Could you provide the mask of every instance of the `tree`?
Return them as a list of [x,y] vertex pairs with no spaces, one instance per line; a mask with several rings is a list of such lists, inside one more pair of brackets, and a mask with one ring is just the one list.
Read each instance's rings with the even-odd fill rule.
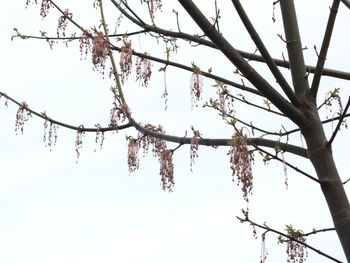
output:
[[[16,117],[16,132],[23,132],[23,125],[32,114],[45,120],[46,135],[44,139],[49,146],[55,145],[56,129],[60,126],[76,130],[76,151],[79,158],[83,134],[87,132],[96,133],[97,139],[103,138],[105,132],[134,128],[139,132],[137,136],[128,136],[128,157],[129,171],[132,172],[139,168],[138,150],[143,149],[145,153],[151,148],[153,154],[160,162],[161,183],[164,190],[172,191],[174,184],[174,170],[173,157],[178,149],[186,144],[190,144],[191,169],[199,150],[199,145],[229,147],[230,165],[234,177],[242,188],[244,198],[248,203],[253,185],[252,163],[260,156],[264,162],[277,160],[318,184],[327,202],[335,227],[327,230],[336,230],[348,261],[350,257],[350,208],[344,187],[345,179],[341,180],[334,162],[332,146],[338,132],[345,124],[349,102],[343,108],[344,99],[339,94],[339,89],[330,90],[326,99],[319,97],[321,76],[350,80],[350,73],[324,68],[325,62],[340,1],[333,1],[320,49],[315,48],[317,55],[317,62],[315,67],[305,65],[296,15],[293,1],[276,1],[270,8],[280,6],[285,36],[280,35],[280,41],[286,45],[289,59],[275,59],[271,57],[272,52],[262,41],[240,2],[233,0],[232,3],[259,53],[250,53],[235,49],[233,40],[227,36],[227,30],[221,20],[220,3],[215,3],[214,12],[199,8],[199,3],[195,4],[191,1],[178,1],[194,22],[202,29],[203,34],[187,33],[182,32],[183,21],[178,11],[174,11],[178,30],[171,30],[158,26],[157,17],[163,14],[159,12],[162,7],[162,1],[140,1],[148,8],[149,20],[138,12],[137,4],[111,0],[110,2],[122,15],[123,19],[130,21],[132,25],[138,27],[134,31],[126,30],[120,34],[111,34],[110,21],[105,19],[102,1],[95,1],[94,5],[101,14],[101,23],[90,29],[76,20],[68,10],[63,11],[54,1],[44,0],[41,4],[40,14],[45,18],[51,8],[57,9],[60,13],[56,39],[43,32],[41,36],[31,36],[21,33],[16,29],[15,36],[23,39],[36,38],[46,40],[51,44],[56,40],[79,40],[81,52],[84,57],[91,52],[94,69],[102,73],[105,78],[110,77],[114,83],[111,89],[114,100],[108,127],[98,125],[94,128],[86,128],[82,125],[73,126],[54,119],[29,107],[27,103],[20,103],[2,91],[1,95],[19,106]],[[124,94],[135,58],[136,56],[136,78],[146,87],[149,83],[152,71],[150,61],[161,63],[160,71],[165,75],[169,67],[191,72],[191,92],[194,109],[199,105],[203,90],[203,77],[213,80],[212,86],[217,90],[217,98],[209,99],[204,105],[217,111],[219,116],[229,125],[233,134],[232,138],[219,139],[205,138],[201,131],[192,126],[193,135],[187,136],[178,135],[174,136],[168,135],[162,127],[152,124],[141,125]],[[198,49],[202,46],[216,50],[236,68],[235,77],[213,74],[222,69],[210,68],[206,71],[198,62],[193,62],[191,66],[172,61],[172,57],[182,54],[181,39],[189,42],[189,48]],[[305,238],[310,234],[286,225],[286,233],[282,233],[266,225],[255,222],[250,219],[248,211],[244,209],[241,221],[277,234],[280,242],[287,244],[288,257],[291,262],[302,262],[305,256],[303,248],[316,249],[305,244]],[[261,114],[272,114],[281,123],[280,130],[276,132],[254,124],[255,120],[243,120],[234,112],[232,103],[242,102],[253,109],[261,110]],[[166,44],[166,58],[152,50],[144,54],[132,49],[132,43],[135,35],[146,39],[150,38]],[[312,163],[317,177],[298,168],[284,157],[289,153],[300,156]],[[321,119],[320,111],[335,101],[339,103],[338,115],[329,119]],[[306,147],[295,145],[299,142],[288,138],[299,132],[305,140]],[[65,29],[70,22],[80,31],[73,35],[66,37]],[[336,127],[329,137],[325,136],[329,122],[335,123]],[[266,68],[254,62],[263,62],[268,68],[273,77],[266,78]],[[172,142],[178,144],[173,148],[169,148],[166,142]],[[163,96],[167,101],[168,92],[165,85]],[[120,52],[119,67],[115,57],[117,52]],[[237,89],[245,95],[234,95]],[[322,252],[324,256],[337,261],[333,257]],[[292,81],[287,81],[290,72]],[[345,7],[349,2],[342,1]],[[281,68],[288,68],[288,71],[282,71]],[[272,84],[274,79],[277,84]]]

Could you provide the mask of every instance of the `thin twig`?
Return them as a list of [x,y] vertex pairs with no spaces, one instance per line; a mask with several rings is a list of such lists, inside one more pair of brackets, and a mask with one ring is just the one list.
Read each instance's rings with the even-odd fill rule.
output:
[[348,101],[341,116],[340,117],[337,125],[336,128],[333,133],[329,141],[328,140],[328,145],[331,145],[337,134],[340,129],[340,127],[342,123],[348,109],[350,105],[350,96],[348,100]]
[[[260,147],[256,146],[258,145],[253,145],[256,149],[266,154],[272,158],[270,159],[274,159],[284,164],[301,174],[314,181],[318,183],[320,183],[320,181],[316,178],[301,170],[299,168],[280,158],[276,155],[270,153],[264,150]],[[280,146],[280,145],[276,143],[276,145]]]
[[330,43],[331,37],[333,32],[336,16],[338,11],[339,3],[340,5],[340,0],[334,0],[331,8],[323,40],[321,48],[316,67],[316,72],[315,72],[311,87],[311,92],[314,97],[318,96],[317,95],[318,90],[322,73],[326,59],[327,54]]
[[277,230],[271,228],[266,225],[267,224],[262,225],[254,222],[250,220],[247,214],[245,212],[245,218],[241,218],[237,216],[237,220],[238,219],[242,222],[249,222],[251,225],[256,226],[267,231],[272,232],[279,235],[284,237],[290,240],[298,243],[321,255],[335,262],[339,263],[343,263],[343,262],[317,249],[312,246],[308,245],[308,244],[297,239],[284,233]]

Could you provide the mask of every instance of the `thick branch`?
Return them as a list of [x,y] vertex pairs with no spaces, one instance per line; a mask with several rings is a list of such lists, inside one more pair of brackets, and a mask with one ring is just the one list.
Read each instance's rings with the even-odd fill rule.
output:
[[295,92],[299,95],[304,95],[309,89],[305,65],[302,48],[296,13],[293,0],[280,0],[281,11],[283,20],[284,29],[286,37],[287,47],[288,52],[293,83]]
[[312,95],[316,98],[319,86],[322,73],[326,59],[327,54],[330,43],[331,38],[333,31],[334,26],[337,13],[340,2],[340,0],[334,0],[332,6],[330,10],[330,14],[328,20],[321,48],[321,50],[318,56],[317,66],[316,67],[316,71],[314,75],[311,87],[311,91]]
[[262,93],[282,112],[300,127],[305,120],[304,115],[295,107],[290,103],[273,88],[262,76],[258,74],[252,66],[250,66],[231,44],[215,29],[196,5],[190,0],[178,0],[187,12],[203,31],[221,51],[256,88]]
[[[214,43],[209,40],[201,38],[200,37],[182,32],[177,32],[160,28],[154,25],[144,24],[140,23],[137,19],[135,19],[131,16],[122,8],[120,6],[115,0],[110,0],[120,11],[124,15],[131,21],[142,28],[143,28],[147,31],[151,31],[158,34],[186,40],[215,49],[219,49]],[[325,68],[324,69],[321,75],[328,76],[343,79],[350,80],[350,72],[346,72]],[[265,63],[265,59],[260,55],[243,51],[237,49],[237,51],[240,55],[246,59],[259,62]],[[290,62],[285,60],[273,58],[274,63],[278,66],[286,68],[290,68]],[[315,73],[317,67],[306,65],[306,70],[311,73]]]
[[270,70],[274,76],[277,82],[280,86],[289,99],[295,106],[299,106],[300,102],[284,77],[273,60],[269,52],[262,41],[248,17],[246,13],[239,0],[232,0],[233,5],[235,6],[236,10],[240,17],[247,30],[262,56]]
[[341,0],[344,5],[348,8],[350,9],[350,1],[348,0]]
[[[161,139],[167,141],[182,144],[191,144],[192,137],[184,137],[174,136],[163,134],[157,133],[149,130],[145,128],[132,119],[131,119],[129,124],[120,125],[117,127],[107,127],[89,128],[85,128],[81,125],[79,126],[75,126],[64,123],[50,118],[44,113],[40,113],[29,108],[30,107],[25,107],[25,109],[38,117],[43,119],[48,120],[53,123],[66,128],[84,132],[103,132],[119,130],[134,127],[139,131],[145,135]],[[271,148],[273,148],[277,145],[284,151],[292,153],[298,155],[302,157],[308,158],[307,150],[301,147],[289,144],[277,142],[276,141],[260,138],[250,138],[249,143]],[[220,139],[200,138],[198,144],[208,146],[230,146],[231,139]],[[12,98],[5,93],[0,92],[0,97],[2,96],[6,98],[16,104],[20,107],[23,107],[23,103],[21,103]]]

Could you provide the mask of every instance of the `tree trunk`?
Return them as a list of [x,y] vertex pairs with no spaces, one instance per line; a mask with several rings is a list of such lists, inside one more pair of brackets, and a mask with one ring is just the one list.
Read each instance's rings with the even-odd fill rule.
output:
[[302,132],[307,144],[309,157],[314,167],[321,184],[321,188],[328,205],[334,224],[337,233],[341,243],[348,262],[350,262],[350,205],[341,180],[340,178],[333,158],[331,146],[328,142],[325,135],[324,130],[317,111],[316,107],[313,107],[309,121],[302,128]]

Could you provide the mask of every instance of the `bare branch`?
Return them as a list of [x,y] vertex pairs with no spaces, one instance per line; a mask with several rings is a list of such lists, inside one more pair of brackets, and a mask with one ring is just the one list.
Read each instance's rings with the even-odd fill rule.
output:
[[[61,122],[54,119],[50,118],[45,114],[47,113],[40,113],[28,107],[24,108],[34,115],[35,115],[40,118],[45,120],[49,120],[50,122],[59,126],[67,128],[72,130],[84,132],[103,132],[120,130],[132,127],[131,123],[121,125],[117,127],[105,127],[91,128],[87,128],[79,126],[76,126]],[[21,107],[23,106],[23,104],[14,99],[6,94],[7,93],[0,92],[0,97],[2,96],[6,98],[10,101]]]
[[232,0],[233,5],[235,6],[236,10],[240,17],[242,21],[261,54],[270,70],[274,76],[284,92],[292,103],[296,106],[300,105],[299,99],[295,95],[292,89],[276,65],[267,49],[259,36],[241,4],[239,0]]
[[326,59],[328,49],[333,31],[334,26],[337,13],[340,2],[340,0],[334,0],[331,8],[323,40],[320,52],[319,56],[318,54],[318,59],[316,69],[312,83],[311,87],[311,91],[312,95],[316,98],[319,86],[322,73]]
[[[160,28],[154,25],[144,24],[141,23],[128,14],[115,0],[110,0],[128,19],[134,23],[147,31],[151,31],[165,36],[169,36],[186,40],[206,46],[211,48],[218,49],[218,47],[214,43],[209,40],[201,38],[197,36],[181,32],[177,32]],[[337,78],[350,80],[350,72],[346,72],[325,68],[324,69],[321,75],[333,77]],[[249,60],[265,63],[265,59],[260,55],[243,51],[237,49],[237,52],[243,57]],[[282,59],[273,58],[274,63],[278,66],[286,68],[290,68],[290,62]],[[317,67],[306,65],[306,70],[311,73],[315,73]]]
[[214,28],[201,11],[191,0],[178,0],[192,18],[203,31],[221,51],[255,87],[269,99],[279,110],[285,114],[294,122],[300,126],[306,120],[304,114],[295,107],[273,88],[262,76],[256,72],[254,68],[250,66],[231,44]]
[[324,232],[335,231],[335,228],[326,228],[324,229],[314,230],[308,233],[304,233],[303,236],[308,236],[314,234],[321,233],[319,232]]
[[[255,148],[263,153],[268,155],[271,159],[274,159],[282,163],[283,163],[297,172],[318,183],[320,183],[320,181],[316,178],[301,170],[299,168],[280,158],[275,154],[275,155],[268,152],[264,150],[256,145],[254,145]],[[280,148],[280,144],[275,144],[278,145]]]
[[289,57],[292,77],[294,89],[297,94],[303,96],[309,90],[309,86],[307,76],[303,54],[301,42],[296,13],[293,0],[282,0],[278,3],[280,4],[282,14],[284,29],[286,37],[287,48]]
[[338,121],[338,123],[335,130],[334,131],[329,141],[328,140],[328,145],[330,146],[335,138],[339,130],[348,109],[350,105],[350,96],[348,100],[348,101],[345,107],[343,112]]

